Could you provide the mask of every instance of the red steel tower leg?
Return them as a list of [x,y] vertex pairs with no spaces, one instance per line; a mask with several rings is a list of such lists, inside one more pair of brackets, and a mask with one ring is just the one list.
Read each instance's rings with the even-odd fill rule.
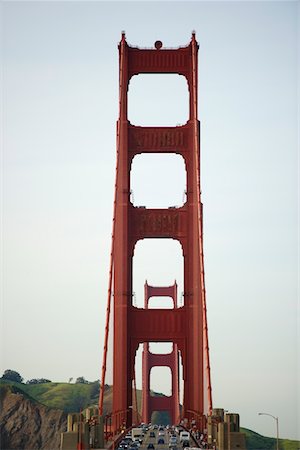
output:
[[[114,330],[113,413],[129,427],[132,422],[132,385],[135,354],[139,344],[146,342],[173,342],[181,352],[183,363],[184,393],[183,409],[185,417],[204,416],[204,357],[203,332],[206,310],[205,304],[204,273],[202,263],[202,214],[200,198],[200,162],[199,122],[197,116],[197,56],[198,46],[194,33],[188,46],[175,49],[164,49],[158,42],[154,49],[142,49],[128,46],[123,33],[119,47],[120,61],[120,112],[117,127],[117,168],[114,250]],[[176,238],[182,245],[184,261],[184,306],[170,310],[162,309],[157,310],[136,308],[132,305],[132,261],[135,244],[143,238]],[[130,78],[140,73],[176,73],[187,78],[189,92],[190,114],[188,122],[184,126],[170,127],[142,127],[130,125],[127,118],[127,92]],[[134,155],[145,153],[178,153],[184,158],[187,172],[187,201],[181,208],[171,209],[145,209],[135,208],[130,202],[130,169]]]

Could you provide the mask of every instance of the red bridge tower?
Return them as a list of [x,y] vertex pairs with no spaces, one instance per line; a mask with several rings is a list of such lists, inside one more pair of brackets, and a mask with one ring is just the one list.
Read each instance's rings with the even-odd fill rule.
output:
[[[202,206],[200,200],[200,154],[199,123],[197,113],[197,58],[198,46],[194,32],[189,46],[173,49],[163,48],[162,43],[157,41],[154,49],[143,49],[128,46],[123,32],[119,48],[120,73],[119,77],[120,87],[119,118],[117,124],[117,160],[115,202],[110,277],[114,285],[114,332],[113,387],[113,415],[118,417],[118,421],[130,426],[132,422],[132,384],[134,377],[135,354],[140,343],[159,342],[172,342],[181,353],[183,368],[184,389],[183,396],[183,416],[190,420],[197,418],[200,426],[204,426],[204,368],[206,364],[208,391],[208,411],[212,408],[207,334],[202,237]],[[138,241],[147,238],[171,238],[180,241],[184,259],[184,306],[172,309],[147,309],[137,308],[132,305],[132,262],[135,246]],[[131,125],[127,116],[127,95],[130,78],[142,73],[175,73],[186,77],[189,91],[189,120],[185,125],[174,127],[144,127]],[[182,207],[174,209],[143,209],[134,207],[130,200],[130,172],[132,160],[138,153],[173,153],[180,154],[184,158],[187,175],[187,201]]]
[[[170,411],[171,423],[174,424],[179,423],[180,419],[179,404],[179,378],[178,367],[179,361],[177,344],[173,344],[172,352],[167,354],[154,354],[149,351],[149,343],[143,343],[142,370],[142,420],[145,424],[151,422],[151,416],[153,411]],[[150,372],[152,368],[157,366],[162,367],[162,366],[170,368],[172,377],[172,393],[170,397],[154,396],[150,396]],[[177,286],[176,281],[173,286],[163,287],[157,287],[149,286],[146,281],[145,286],[145,309],[148,308],[149,299],[154,296],[159,297],[171,297],[173,300],[173,307],[177,309]]]

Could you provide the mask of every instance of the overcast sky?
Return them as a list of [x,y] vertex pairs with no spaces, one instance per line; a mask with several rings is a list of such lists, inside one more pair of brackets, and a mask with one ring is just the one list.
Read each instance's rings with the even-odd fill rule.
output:
[[[201,181],[204,212],[205,262],[210,350],[214,406],[240,413],[242,425],[266,435],[275,435],[275,423],[270,417],[258,417],[258,412],[267,412],[279,417],[280,436],[299,439],[299,365],[297,378],[297,214],[297,153],[299,50],[299,2],[49,2],[3,1],[2,5],[3,106],[1,123],[3,166],[2,200],[3,262],[1,366],[19,371],[25,379],[45,377],[57,382],[84,375],[89,381],[100,378],[107,290],[115,163],[115,125],[118,114],[118,43],[123,29],[130,44],[150,48],[158,38],[167,48],[187,45],[194,29],[199,43],[199,117],[201,121]],[[186,82],[182,76],[134,76],[129,89],[129,119],[136,125],[177,125],[187,121],[188,101]],[[132,171],[133,202],[137,205],[164,207],[183,204],[186,174],[181,157],[172,155],[158,158],[150,155],[135,158]],[[137,244],[134,260],[134,287],[136,304],[142,307],[144,279],[153,285],[168,285],[177,280],[179,299],[183,290],[183,263],[180,245],[174,241],[144,242]],[[170,379],[156,368],[150,384],[154,389],[169,393]]]

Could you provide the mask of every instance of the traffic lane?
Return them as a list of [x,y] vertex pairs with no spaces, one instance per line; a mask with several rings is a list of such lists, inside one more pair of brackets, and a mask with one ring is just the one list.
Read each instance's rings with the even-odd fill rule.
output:
[[[156,450],[169,450],[169,440],[172,435],[170,434],[172,433],[167,432],[166,431],[164,435],[159,435],[159,431],[155,433],[155,437],[150,437],[150,433],[149,432],[144,436],[143,443],[140,448],[142,450],[147,450],[147,447],[149,443],[153,444],[155,449]],[[179,436],[176,432],[177,444],[177,449],[180,445],[179,444]],[[165,444],[158,444],[158,442],[160,438],[164,439]]]
[[[158,433],[155,433],[155,437],[150,437],[150,433],[149,432],[144,436],[143,443],[140,448],[142,450],[147,450],[147,447],[149,443],[153,444],[155,448],[155,450],[166,450],[168,447],[169,438],[168,437],[165,433],[165,435],[160,435],[159,437]],[[158,440],[161,438],[163,438],[165,443],[163,444],[158,444]]]
[[167,450],[169,449],[168,444],[165,440],[165,444],[158,444],[156,440],[154,438],[150,438],[149,441],[143,442],[143,445],[139,448],[142,450],[148,450],[148,445],[149,443],[153,444],[155,450]]

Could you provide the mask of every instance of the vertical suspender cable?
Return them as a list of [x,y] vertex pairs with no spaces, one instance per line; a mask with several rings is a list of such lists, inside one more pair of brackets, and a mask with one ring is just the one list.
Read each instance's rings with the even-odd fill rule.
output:
[[103,358],[101,380],[100,388],[99,405],[99,415],[103,415],[103,404],[104,398],[105,378],[106,372],[107,354],[109,327],[111,307],[112,283],[113,276],[114,256],[114,248],[115,226],[116,199],[116,185],[117,181],[118,161],[116,164],[116,173],[115,192],[114,205],[113,220],[111,240],[110,266],[109,273],[109,277],[107,298],[106,321],[105,329],[105,333],[103,353]]
[[210,362],[209,353],[208,330],[207,318],[206,295],[204,269],[203,237],[202,210],[200,196],[201,191],[200,188],[200,171],[198,159],[199,138],[197,114],[197,81],[196,58],[196,44],[195,35],[193,32],[192,39],[192,76],[193,106],[194,140],[194,149],[195,165],[197,173],[197,210],[199,234],[200,273],[202,297],[202,312],[204,340],[204,351],[206,362],[207,390],[208,400],[208,411],[210,415],[212,412],[212,389],[211,385]]
[[[120,122],[118,119],[117,126],[117,137],[116,141],[117,147],[117,153],[115,175],[115,189],[114,198],[113,221],[112,228],[111,245],[110,262],[109,277],[108,288],[107,301],[106,318],[105,333],[103,353],[103,360],[101,378],[99,401],[99,415],[103,414],[104,391],[105,385],[106,366],[107,360],[107,350],[108,344],[109,326],[111,307],[112,286],[114,263],[114,250],[115,228],[116,213],[117,193],[118,169],[118,160],[120,141]],[[120,62],[119,87],[119,102],[120,114],[121,112],[121,107],[123,88],[123,62],[124,54],[125,36],[123,33],[122,36]]]
[[136,415],[137,425],[140,421],[140,418],[138,408],[137,394],[136,383],[136,378],[135,369],[134,371],[133,385],[134,393],[134,398],[136,411]]

